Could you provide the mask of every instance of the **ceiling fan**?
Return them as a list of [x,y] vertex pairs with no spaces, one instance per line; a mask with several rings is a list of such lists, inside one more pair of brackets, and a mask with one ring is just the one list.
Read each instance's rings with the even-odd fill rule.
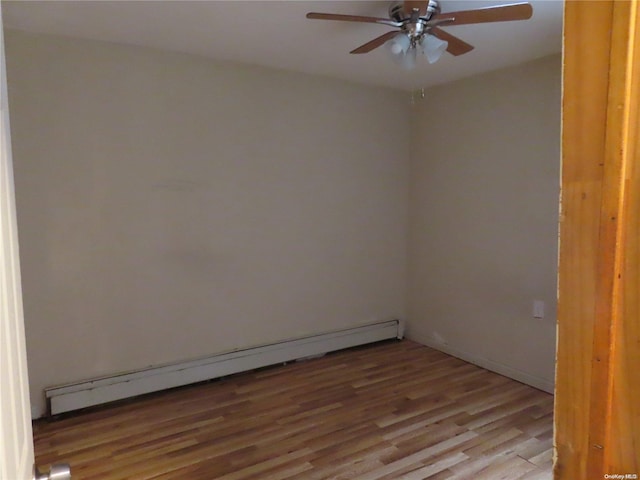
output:
[[530,19],[533,12],[532,6],[526,2],[453,12],[441,13],[439,1],[435,0],[426,0],[410,1],[406,0],[402,2],[393,2],[389,8],[389,18],[381,18],[365,16],[310,12],[305,16],[310,19],[333,20],[355,22],[374,23],[393,27],[397,29],[381,35],[351,51],[351,55],[367,53],[386,43],[394,59],[404,67],[411,68],[415,67],[417,50],[421,51],[430,63],[437,61],[445,50],[455,56],[470,52],[474,47],[457,37],[439,28],[449,26]]

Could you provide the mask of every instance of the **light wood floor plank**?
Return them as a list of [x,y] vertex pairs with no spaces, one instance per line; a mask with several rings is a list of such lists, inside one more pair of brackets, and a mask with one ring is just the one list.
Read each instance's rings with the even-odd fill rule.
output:
[[74,480],[92,479],[117,480],[265,480],[409,480],[428,479],[547,480],[551,479],[553,396],[407,340],[382,343],[335,353],[320,358],[262,369],[199,385],[162,392],[33,424],[37,464],[44,466],[61,460],[71,463]]

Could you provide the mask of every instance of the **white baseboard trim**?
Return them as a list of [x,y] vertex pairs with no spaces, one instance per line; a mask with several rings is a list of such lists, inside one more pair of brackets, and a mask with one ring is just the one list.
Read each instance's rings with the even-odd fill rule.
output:
[[104,403],[217,378],[232,374],[272,365],[393,338],[401,339],[404,335],[404,320],[390,320],[351,328],[278,342],[214,355],[185,362],[149,368],[45,389],[50,415],[54,415]]
[[432,338],[409,338],[425,345],[486,369],[552,394],[554,393],[554,382],[528,373],[501,363],[474,354],[463,350],[458,349],[447,344],[436,340]]

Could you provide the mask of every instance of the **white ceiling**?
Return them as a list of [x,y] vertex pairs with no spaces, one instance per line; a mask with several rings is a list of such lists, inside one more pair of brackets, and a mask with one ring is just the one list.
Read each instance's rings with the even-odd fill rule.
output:
[[[350,55],[348,51],[392,29],[383,25],[305,19],[305,14],[310,11],[388,17],[387,9],[390,2],[368,1],[53,1],[2,1],[5,26],[26,31],[55,34],[152,47],[207,56],[213,58],[328,76],[360,83],[409,90],[446,82],[481,72],[523,62],[561,51],[563,0],[531,0],[534,12],[531,20],[444,28],[476,47],[472,52],[458,57],[445,54],[438,63],[430,65],[421,57],[414,71],[402,70],[392,62],[384,48],[362,55]],[[441,0],[441,7],[444,12],[511,3],[515,1],[455,0]]]

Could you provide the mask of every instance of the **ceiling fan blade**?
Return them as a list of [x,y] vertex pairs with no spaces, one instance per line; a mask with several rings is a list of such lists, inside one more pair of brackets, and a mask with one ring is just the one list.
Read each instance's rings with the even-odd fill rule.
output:
[[310,12],[306,14],[306,18],[311,19],[332,20],[353,22],[374,23],[398,27],[402,24],[389,19],[374,17],[352,15],[348,15],[327,13]]
[[358,54],[367,53],[382,45],[400,33],[400,31],[390,31],[366,43],[355,49],[350,52],[352,54]]
[[[445,26],[507,21],[524,20],[531,18],[533,11],[532,6],[528,3],[519,3],[515,4],[496,6],[478,9],[454,12],[442,13],[433,16],[431,20],[436,20],[440,24]],[[450,18],[452,21],[445,21]]]
[[410,17],[414,9],[417,9],[419,12],[419,16],[425,16],[427,11],[427,7],[429,2],[428,0],[416,1],[409,1],[407,0],[403,2],[403,9],[405,13]]
[[434,27],[429,30],[429,33],[444,41],[448,41],[447,51],[454,56],[458,56],[469,52],[474,49],[474,46],[470,45],[459,38],[437,27]]

